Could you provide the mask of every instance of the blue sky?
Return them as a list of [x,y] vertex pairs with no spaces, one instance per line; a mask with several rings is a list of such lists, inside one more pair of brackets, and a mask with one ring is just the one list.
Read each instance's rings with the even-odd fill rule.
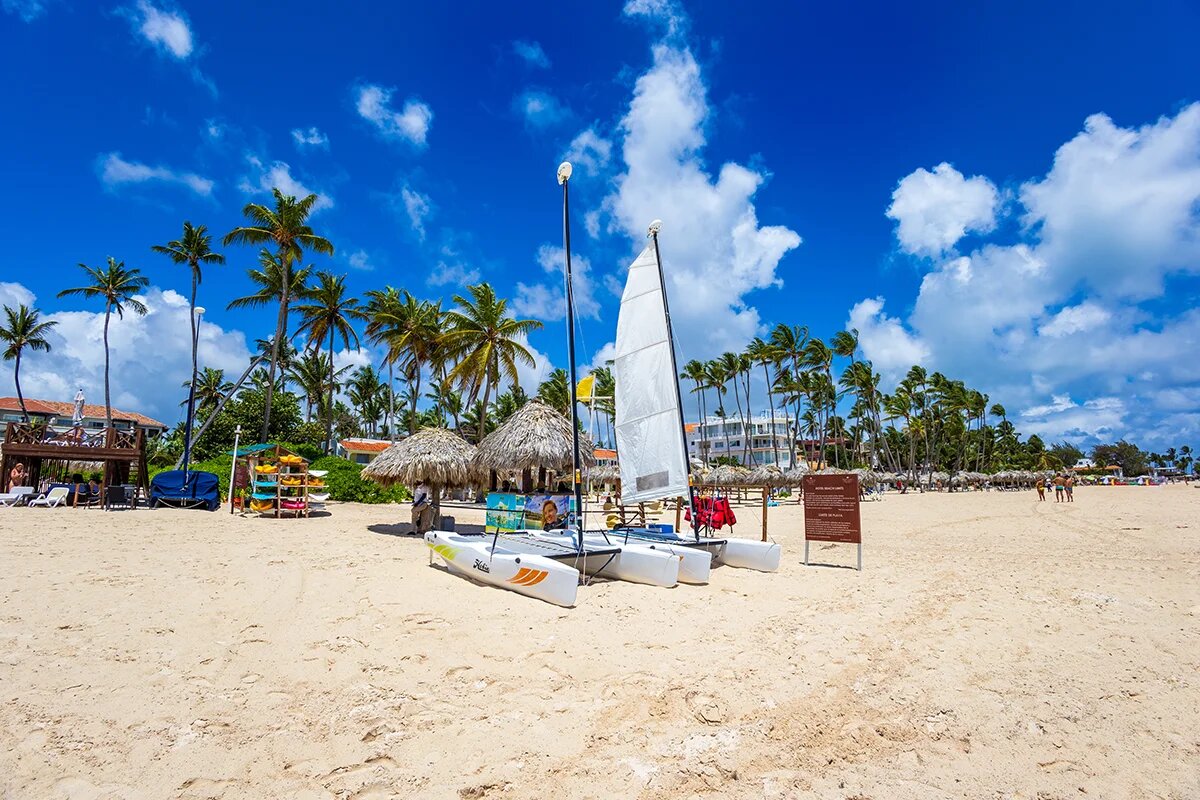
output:
[[[0,68],[6,76],[0,142],[6,187],[0,207],[8,232],[0,301],[36,303],[60,322],[54,354],[30,360],[24,382],[29,395],[68,400],[78,383],[100,398],[97,310],[53,295],[81,279],[76,263],[99,264],[111,254],[151,277],[150,318],[125,321],[114,334],[114,401],[174,421],[187,363],[185,274],[148,248],[176,237],[185,218],[222,234],[239,222],[241,206],[274,184],[323,197],[312,224],[333,239],[338,254],[315,265],[346,273],[355,293],[392,283],[425,298],[450,297],[469,280],[488,279],[523,313],[547,321],[530,342],[540,361],[525,382],[565,364],[557,164],[565,155],[577,162],[572,188],[583,364],[600,360],[613,336],[621,271],[643,243],[645,224],[659,216],[683,360],[714,356],[783,320],[825,336],[853,323],[888,388],[916,358],[992,395],[1024,431],[1086,443],[1129,435],[1149,448],[1196,441],[1199,428],[1200,121],[1193,50],[1200,20],[1195,4],[1162,1],[1133,13],[1117,3],[1008,4],[977,10],[950,3],[842,8],[792,3],[678,5],[664,0],[577,4],[386,5],[293,3],[286,14],[262,4],[137,2],[114,6],[56,0],[0,0]],[[269,334],[271,314],[224,311],[227,301],[246,292],[253,251],[235,248],[204,279],[201,361],[237,373],[252,339]],[[367,363],[373,353],[342,353],[344,363]]]

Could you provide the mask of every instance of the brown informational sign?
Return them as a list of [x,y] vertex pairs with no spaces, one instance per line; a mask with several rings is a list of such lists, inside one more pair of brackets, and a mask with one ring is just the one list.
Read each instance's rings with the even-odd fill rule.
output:
[[813,541],[845,543],[858,545],[858,567],[861,571],[861,526],[859,484],[857,475],[853,474],[835,475],[808,475],[803,478],[805,517],[805,563],[808,564],[808,542]]

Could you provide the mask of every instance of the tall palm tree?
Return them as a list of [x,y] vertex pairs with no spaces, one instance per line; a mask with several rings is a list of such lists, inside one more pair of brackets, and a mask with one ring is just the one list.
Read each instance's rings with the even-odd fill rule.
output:
[[324,355],[314,350],[305,350],[292,364],[289,370],[289,376],[306,396],[305,422],[311,421],[314,406],[319,407],[319,402],[329,384],[328,379],[331,363]]
[[[790,326],[780,322],[771,332],[769,339],[778,359],[777,366],[788,365],[794,380],[798,380],[801,369],[800,360],[804,354],[809,332],[808,328],[803,326]],[[793,394],[793,421],[794,435],[790,437],[791,463],[796,464],[795,440],[800,434],[801,393],[797,392]]]
[[[317,272],[317,283],[304,294],[305,303],[296,308],[301,315],[302,322],[297,332],[305,334],[315,350],[327,336],[330,358],[329,408],[333,408],[334,379],[332,357],[334,352],[335,338],[341,338],[346,349],[359,346],[359,340],[351,322],[364,316],[358,309],[359,300],[346,296],[345,275],[338,276],[326,271]],[[333,421],[332,415],[327,419],[326,432],[326,453],[332,449]]]
[[58,323],[54,321],[41,321],[39,310],[30,308],[24,304],[19,304],[16,310],[6,305],[3,309],[6,322],[0,326],[0,343],[4,344],[3,359],[14,361],[14,381],[19,403],[25,423],[30,422],[22,392],[19,376],[22,353],[25,348],[35,351],[51,351],[51,346],[45,335]]
[[[194,395],[199,411],[215,406],[226,394],[234,389],[234,383],[224,380],[224,370],[207,367],[197,374]],[[191,382],[187,381],[182,384],[184,388],[191,389]],[[186,399],[179,404],[184,406],[187,402]],[[193,395],[189,391],[189,396]]]
[[93,268],[81,263],[81,267],[91,280],[90,284],[80,287],[67,289],[58,293],[59,297],[78,295],[88,298],[103,298],[105,305],[105,317],[103,335],[105,358],[104,380],[105,390],[106,424],[112,428],[112,418],[110,384],[110,358],[108,337],[111,315],[114,309],[121,320],[126,306],[140,316],[147,314],[147,307],[134,296],[150,284],[137,268],[127,269],[124,263],[108,256],[106,268]]
[[[384,361],[390,366],[400,364],[411,389],[408,419],[411,426],[417,425],[416,403],[420,396],[422,372],[426,366],[445,358],[441,332],[443,317],[440,302],[434,303],[419,300],[406,291],[401,291],[394,299],[389,297],[377,314],[372,314],[368,305],[369,333],[388,346]],[[415,432],[415,427],[410,427],[410,434]]]
[[469,296],[455,295],[453,299],[458,307],[445,314],[449,328],[443,336],[448,353],[460,359],[450,373],[460,386],[471,386],[473,399],[478,394],[479,386],[483,386],[483,400],[479,410],[481,418],[476,428],[479,441],[487,427],[487,410],[492,387],[504,376],[513,385],[518,385],[517,362],[532,368],[536,365],[531,353],[519,340],[542,327],[542,322],[534,320],[519,320],[507,315],[507,301],[497,297],[492,287],[487,282],[467,287]]
[[775,412],[773,387],[768,367],[778,362],[778,351],[776,347],[759,337],[755,337],[747,346],[746,355],[752,364],[758,364],[762,366],[768,394],[770,426],[772,441],[774,464],[778,466],[780,462],[778,440],[775,429]]
[[[211,250],[211,236],[207,232],[206,226],[193,226],[190,221],[184,221],[182,238],[170,241],[165,245],[151,245],[151,251],[167,256],[176,264],[188,266],[191,280],[191,289],[189,301],[191,337],[191,375],[197,375],[197,360],[196,299],[198,287],[202,280],[201,264],[225,264],[225,257]],[[189,407],[189,420],[193,409]]]
[[704,390],[707,383],[707,377],[705,364],[699,360],[693,359],[684,366],[679,378],[693,381],[693,388],[691,392],[697,395],[697,409],[699,420],[699,435],[700,439],[698,449],[702,457],[707,459],[708,451],[706,439],[706,420]]
[[329,240],[316,234],[307,222],[317,198],[317,194],[311,194],[299,201],[275,188],[273,192],[275,205],[273,209],[257,203],[249,203],[243,209],[243,215],[253,224],[235,228],[223,238],[224,245],[236,244],[274,246],[279,274],[279,308],[273,352],[269,369],[270,379],[265,400],[265,413],[260,439],[265,442],[270,420],[274,377],[278,367],[277,347],[285,340],[286,320],[291,297],[293,265],[302,261],[305,250],[328,255],[334,255],[334,246]]
[[291,301],[304,293],[313,270],[311,265],[296,269],[289,261],[263,247],[258,254],[259,268],[247,270],[247,275],[257,288],[252,294],[235,299],[227,305],[227,309],[256,308],[274,304],[278,305],[277,323],[274,336],[269,340],[270,353],[267,384],[269,388],[265,397],[265,416],[259,439],[266,440],[269,426],[275,374],[282,367],[284,350],[281,344],[287,342],[287,322]]
[[[385,332],[389,330],[392,320],[398,318],[404,301],[399,290],[390,285],[381,290],[370,290],[365,293],[366,302],[363,308],[364,318],[368,321],[364,331],[368,341],[377,344],[385,342]],[[388,370],[387,391],[386,426],[391,440],[395,442],[394,422],[395,412],[394,403],[395,399],[394,384],[394,361],[389,354],[384,360]]]

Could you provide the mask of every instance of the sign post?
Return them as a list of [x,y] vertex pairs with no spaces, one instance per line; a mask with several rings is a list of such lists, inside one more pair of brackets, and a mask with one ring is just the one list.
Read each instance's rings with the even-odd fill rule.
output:
[[809,541],[815,541],[857,544],[857,570],[862,571],[862,555],[860,501],[858,476],[854,474],[836,474],[832,475],[808,475],[803,478],[805,517],[805,566],[809,565]]

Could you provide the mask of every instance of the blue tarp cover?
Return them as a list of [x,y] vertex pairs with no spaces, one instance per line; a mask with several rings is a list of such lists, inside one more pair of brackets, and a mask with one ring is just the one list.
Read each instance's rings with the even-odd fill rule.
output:
[[211,511],[217,510],[220,506],[219,483],[218,476],[210,472],[174,470],[160,473],[152,479],[150,487],[150,507],[154,508],[161,504],[188,507],[204,507]]

